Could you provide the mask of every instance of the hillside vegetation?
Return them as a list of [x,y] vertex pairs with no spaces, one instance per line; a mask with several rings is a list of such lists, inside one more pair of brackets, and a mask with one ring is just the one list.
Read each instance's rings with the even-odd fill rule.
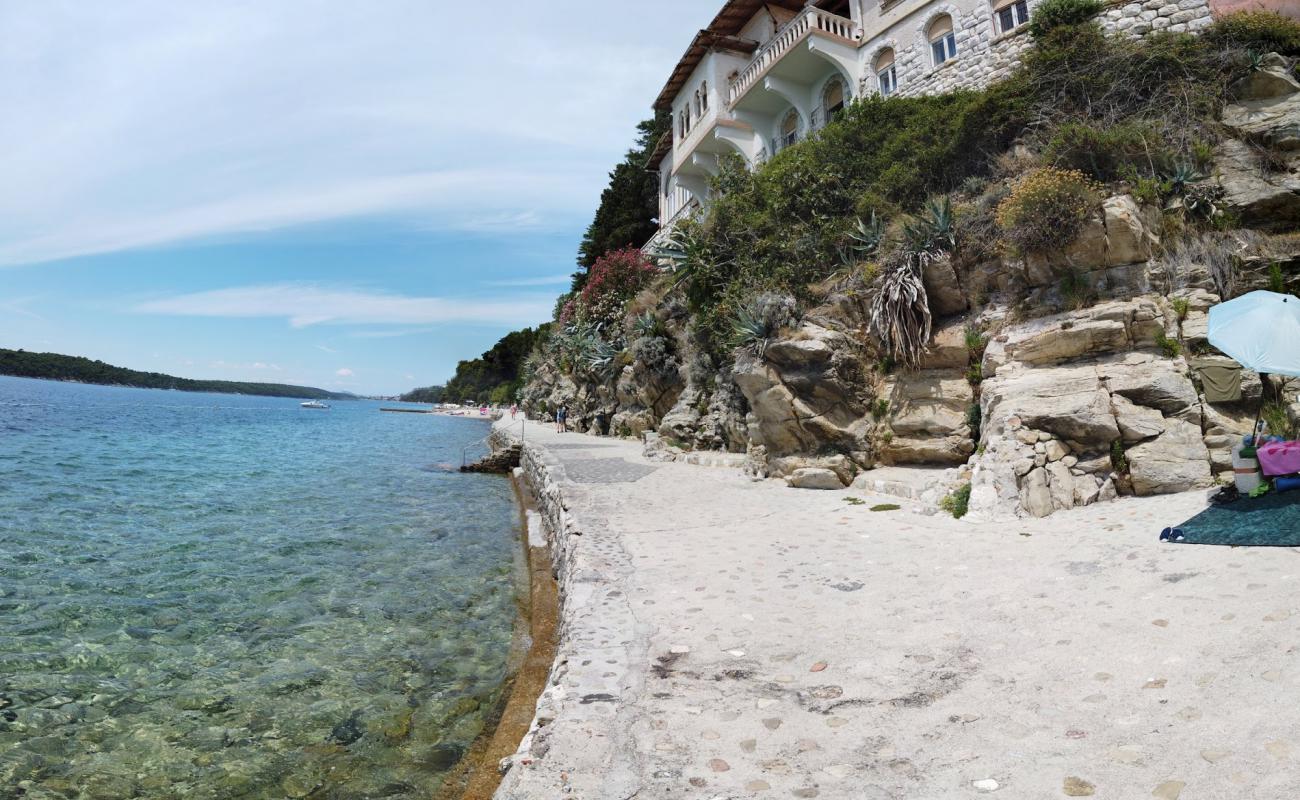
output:
[[186,379],[158,373],[136,371],[85,358],[51,353],[37,353],[20,350],[0,349],[0,374],[23,377],[142,388],[310,399],[345,399],[353,396],[331,392],[317,388],[282,384]]

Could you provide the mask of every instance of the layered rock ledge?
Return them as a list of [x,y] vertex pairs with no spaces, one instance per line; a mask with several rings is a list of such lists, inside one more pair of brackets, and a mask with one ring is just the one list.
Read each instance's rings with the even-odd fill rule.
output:
[[1299,795],[1300,723],[1290,714],[1259,714],[1261,699],[1294,692],[1300,672],[1300,645],[1294,632],[1300,601],[1287,550],[1158,545],[1158,529],[1189,517],[1204,505],[1204,491],[1129,499],[996,524],[920,516],[909,501],[898,511],[870,512],[878,498],[857,490],[802,492],[775,480],[753,481],[737,469],[648,461],[636,442],[555,432],[529,424],[520,469],[535,493],[552,547],[563,598],[559,653],[529,734],[509,764],[498,798],[865,798],[968,797],[993,792],[1010,797],[1054,797],[1087,784],[1101,797],[1155,796],[1212,797],[1282,797]]

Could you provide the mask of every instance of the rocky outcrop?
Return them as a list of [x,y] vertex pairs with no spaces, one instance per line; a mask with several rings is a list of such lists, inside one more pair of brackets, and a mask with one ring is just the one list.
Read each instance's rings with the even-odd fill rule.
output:
[[[1061,314],[1006,329],[991,343],[985,355],[982,394],[984,453],[975,459],[971,504],[972,514],[995,516],[1014,510],[1036,516],[1112,498],[1124,490],[1143,495],[1178,492],[1207,486],[1230,469],[1230,447],[1250,425],[1241,409],[1250,402],[1248,394],[1239,405],[1218,408],[1203,401],[1184,357],[1169,355],[1153,345],[1158,333],[1176,339],[1180,321],[1168,303],[1157,297],[1139,297]],[[1193,334],[1203,330],[1203,321],[1192,316],[1193,309],[1203,313],[1216,298],[1200,290],[1187,292],[1188,314],[1180,323],[1191,324]]]
[[1263,58],[1260,68],[1231,86],[1237,100],[1224,107],[1221,122],[1237,137],[1224,140],[1216,150],[1216,171],[1226,205],[1240,217],[1243,225],[1268,230],[1288,230],[1300,225],[1300,83],[1291,75],[1288,61],[1274,53]]

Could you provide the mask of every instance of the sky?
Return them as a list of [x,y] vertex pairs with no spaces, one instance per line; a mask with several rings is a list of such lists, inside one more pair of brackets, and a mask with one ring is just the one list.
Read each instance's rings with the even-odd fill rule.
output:
[[575,268],[576,249],[608,178],[694,32],[708,23],[721,4],[694,0],[460,3],[449,0],[112,0],[0,0],[0,240],[0,347],[81,355],[130,368],[190,377],[292,383],[367,394],[390,394],[447,380],[459,360],[478,356],[509,330],[546,321]]

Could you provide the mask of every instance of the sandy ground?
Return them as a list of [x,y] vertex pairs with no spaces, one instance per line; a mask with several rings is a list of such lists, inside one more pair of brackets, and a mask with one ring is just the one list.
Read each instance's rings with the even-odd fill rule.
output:
[[[565,434],[530,423],[527,437],[557,466],[566,503],[584,522],[580,546],[591,556],[566,608],[562,664],[553,677],[559,708],[544,757],[515,767],[497,797],[518,798],[960,798],[990,794],[1012,798],[1300,798],[1300,549],[1244,549],[1160,544],[1159,528],[1183,521],[1204,506],[1204,493],[1117,502],[1012,525],[979,525],[916,513],[895,498],[863,496],[868,505],[850,505],[850,493],[795,490],[774,481],[752,483],[736,470],[646,462],[638,443]],[[902,511],[870,512],[876,502],[900,502]]]

